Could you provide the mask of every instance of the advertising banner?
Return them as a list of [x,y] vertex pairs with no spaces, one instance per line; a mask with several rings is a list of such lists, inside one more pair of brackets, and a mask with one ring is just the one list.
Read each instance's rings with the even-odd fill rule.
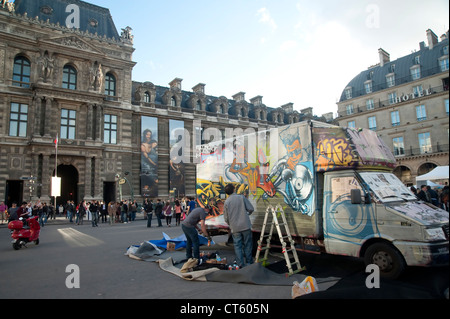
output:
[[141,168],[140,176],[141,186],[141,195],[145,197],[158,197],[158,119],[153,117],[144,117],[141,118]]
[[184,126],[184,121],[170,120],[169,123],[169,136],[170,158],[169,164],[170,180],[169,187],[172,192],[173,196],[177,198],[181,197],[185,195],[185,168],[184,155],[188,150],[182,149],[185,147],[183,138],[185,133]]

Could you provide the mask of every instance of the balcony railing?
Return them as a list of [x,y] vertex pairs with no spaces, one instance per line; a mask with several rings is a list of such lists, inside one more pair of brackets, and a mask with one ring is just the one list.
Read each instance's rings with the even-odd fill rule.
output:
[[[339,118],[346,117],[352,117],[359,114],[360,113],[368,111],[372,111],[380,109],[394,105],[402,103],[404,102],[401,102],[391,103],[389,99],[387,100],[380,100],[376,102],[374,99],[372,106],[369,108],[365,105],[358,105],[354,106],[353,113],[349,114],[348,115],[347,110],[343,110],[337,113]],[[438,93],[449,91],[449,87],[444,85],[440,85],[442,86],[434,87],[430,89],[431,95]],[[369,94],[367,97],[370,98]],[[428,90],[426,89],[424,88],[424,90]],[[408,100],[411,101],[411,99]]]
[[396,158],[403,157],[415,156],[424,155],[430,155],[438,153],[442,153],[449,152],[449,144],[441,144],[437,143],[437,144],[431,146],[427,148],[413,148],[411,145],[409,148],[397,150],[394,150],[393,154],[394,154]]

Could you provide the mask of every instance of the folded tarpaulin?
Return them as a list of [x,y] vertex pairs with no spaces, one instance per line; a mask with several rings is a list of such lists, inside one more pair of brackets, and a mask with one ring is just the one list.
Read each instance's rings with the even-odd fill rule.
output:
[[[183,234],[175,238],[170,238],[167,234],[163,232],[163,239],[159,240],[151,240],[147,241],[158,247],[165,249],[167,248],[167,243],[170,242],[175,243],[175,249],[184,248],[186,247],[186,238],[185,234]],[[198,235],[200,246],[206,245],[208,244],[208,240],[205,236]],[[211,241],[211,245],[215,245],[213,241]]]

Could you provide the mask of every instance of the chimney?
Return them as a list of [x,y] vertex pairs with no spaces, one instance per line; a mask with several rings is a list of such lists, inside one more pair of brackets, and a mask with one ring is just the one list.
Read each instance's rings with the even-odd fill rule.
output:
[[181,91],[181,85],[182,79],[178,78],[176,78],[169,83],[171,89],[172,89],[176,90]]
[[281,108],[287,113],[292,113],[293,111],[293,106],[294,104],[292,103],[288,103],[281,106]]
[[261,106],[262,104],[262,98],[264,97],[260,96],[257,96],[251,99],[250,100],[251,104],[253,104],[255,106]]
[[199,94],[203,94],[204,96],[205,92],[205,84],[201,83],[198,84],[192,88],[193,92]]
[[438,38],[434,32],[430,29],[429,28],[426,32],[427,34],[428,46],[431,51],[438,42]]
[[386,63],[390,62],[390,54],[386,52],[386,51],[381,48],[377,51],[379,52],[380,66],[383,67]]
[[420,50],[426,49],[425,48],[425,42],[423,41],[419,43]]
[[233,98],[236,102],[245,101],[245,92],[240,92],[234,95],[233,94]]

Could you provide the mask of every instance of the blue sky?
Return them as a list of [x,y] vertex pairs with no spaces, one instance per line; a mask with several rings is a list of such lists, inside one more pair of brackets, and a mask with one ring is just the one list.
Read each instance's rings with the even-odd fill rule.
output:
[[133,72],[133,81],[149,81],[157,85],[165,86],[176,77],[183,78],[182,89],[188,91],[198,83],[205,83],[206,95],[230,97],[239,92],[245,92],[247,101],[258,95],[263,96],[263,103],[270,107],[278,107],[287,103],[293,103],[296,110],[312,106],[316,115],[337,111],[336,103],[348,82],[359,73],[378,62],[378,49],[382,48],[388,52],[392,61],[419,49],[419,42],[426,41],[426,30],[430,28],[440,37],[449,27],[449,0],[361,0],[323,0],[319,1],[293,0],[229,0],[225,1],[205,0],[173,0],[169,1],[153,0],[135,0],[131,2],[115,0],[88,0],[86,1],[109,9],[119,32],[128,25],[133,29],[135,52],[132,59],[137,63]]

